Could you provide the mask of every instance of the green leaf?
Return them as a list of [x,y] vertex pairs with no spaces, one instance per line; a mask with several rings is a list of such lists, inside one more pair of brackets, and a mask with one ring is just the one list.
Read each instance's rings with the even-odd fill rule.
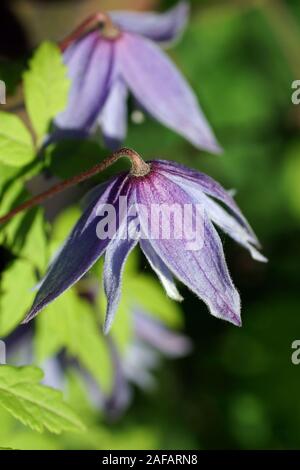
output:
[[26,312],[30,307],[34,297],[34,293],[31,291],[37,282],[33,267],[28,261],[22,260],[14,261],[1,277],[0,288],[1,293],[0,298],[0,337],[4,337],[10,333],[20,322],[24,317]]
[[28,260],[33,265],[41,272],[45,271],[46,266],[48,259],[48,249],[46,235],[46,225],[44,220],[43,211],[40,207],[16,216],[1,232],[0,240],[3,240],[3,244],[14,254]]
[[44,218],[43,210],[41,208],[37,208],[33,214],[31,225],[29,226],[25,242],[22,248],[21,252],[22,256],[30,261],[41,272],[45,271],[48,260],[48,245],[46,235],[46,224]]
[[[7,223],[0,227],[0,243],[10,250],[16,256],[28,259],[33,265],[41,271],[44,271],[48,260],[48,244],[46,236],[46,225],[43,214],[42,208],[35,208],[28,211],[20,213],[14,217]],[[1,206],[0,215],[4,214],[14,207],[24,201],[27,193],[22,182],[19,179],[10,184],[1,197]]]
[[2,190],[3,185],[7,182],[13,178],[17,176],[19,170],[18,168],[9,166],[2,163],[0,163],[0,187]]
[[96,320],[92,306],[86,301],[80,298],[76,293],[75,289],[71,289],[57,299],[54,303],[50,304],[42,314],[38,317],[37,324],[37,332],[35,340],[35,347],[37,356],[40,362],[54,354],[63,348],[66,348],[70,355],[76,357],[79,361],[93,376],[104,391],[111,390],[113,377],[113,373],[112,360],[106,340]]
[[67,76],[67,70],[62,61],[62,57],[59,48],[55,44],[48,42],[44,42],[38,49],[30,62],[30,69],[24,73],[24,87],[26,107],[38,138],[41,140],[47,133],[52,120],[59,112],[63,111],[66,105],[67,101],[70,82]]
[[[0,199],[1,200],[0,211],[1,216],[5,215],[10,209],[24,201],[25,197],[27,197],[27,192],[24,186],[20,180],[16,180],[11,182],[7,185],[3,185],[1,188],[1,192]],[[8,226],[6,225],[4,226],[0,225],[0,229]]]
[[50,249],[51,251],[51,255],[54,255],[55,253],[61,246],[69,235],[74,226],[77,222],[82,214],[78,206],[71,206],[59,214],[56,218],[52,226],[51,237],[51,245]]
[[83,424],[67,404],[63,401],[63,397],[61,392],[46,386],[39,384],[43,377],[42,371],[35,367],[13,367],[4,365],[0,367],[0,404],[16,418],[24,424],[37,431],[42,432],[46,429],[54,433],[60,433],[65,430],[69,430],[76,431],[85,429]]
[[29,163],[35,156],[35,152],[32,141],[31,135],[19,117],[5,112],[0,112],[0,162],[10,166],[20,167]]

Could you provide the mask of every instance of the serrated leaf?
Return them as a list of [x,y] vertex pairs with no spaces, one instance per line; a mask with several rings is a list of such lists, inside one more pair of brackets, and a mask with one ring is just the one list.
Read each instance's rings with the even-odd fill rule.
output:
[[0,289],[1,293],[0,298],[0,337],[6,337],[20,322],[29,308],[34,298],[33,288],[37,282],[33,267],[28,261],[22,260],[21,259],[13,262],[7,270],[2,275],[0,282]]
[[26,107],[32,123],[39,140],[47,134],[51,122],[56,115],[65,108],[67,101],[70,82],[67,76],[67,69],[63,63],[60,51],[57,45],[49,42],[44,42],[36,51],[30,63],[30,69],[24,73],[24,90]]
[[41,370],[35,367],[22,367],[0,366],[0,404],[17,419],[34,430],[42,432],[46,429],[54,433],[60,433],[65,430],[69,430],[76,431],[85,429],[81,421],[71,409],[63,400],[62,392],[43,385],[39,383],[43,379],[43,374]]
[[77,295],[73,288],[64,294],[46,308],[38,318],[37,323],[37,332],[35,340],[35,347],[37,356],[40,361],[56,353],[62,348],[66,348],[69,354],[77,358],[80,363],[91,373],[101,387],[106,391],[111,391],[113,376],[112,360],[107,343],[98,324],[97,324],[93,309],[88,303]]
[[35,151],[33,145],[31,135],[19,117],[9,113],[4,112],[0,112],[0,162],[10,166],[19,167],[24,166],[34,159],[35,155]]

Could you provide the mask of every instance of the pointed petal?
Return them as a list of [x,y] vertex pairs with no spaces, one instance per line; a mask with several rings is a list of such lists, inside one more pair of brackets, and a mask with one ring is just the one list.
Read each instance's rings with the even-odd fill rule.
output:
[[236,217],[235,213],[232,215],[229,213],[220,205],[211,198],[205,195],[199,184],[176,175],[164,172],[162,172],[165,176],[176,184],[177,184],[185,191],[189,194],[194,203],[201,203],[203,206],[210,219],[232,238],[241,245],[245,247],[250,253],[253,259],[262,262],[267,262],[267,259],[254,247],[258,245],[255,235],[253,235],[252,229],[248,229],[249,226],[247,222],[241,223],[240,218]]
[[203,194],[203,203],[208,215],[212,221],[216,224],[226,233],[233,239],[238,243],[246,248],[250,253],[253,259],[257,261],[264,262],[268,262],[267,258],[262,255],[253,245],[255,241],[246,229],[240,223],[237,219],[226,212],[221,206],[211,199]]
[[145,239],[140,239],[140,246],[150,265],[157,275],[165,289],[168,296],[174,300],[181,302],[183,298],[178,291],[171,272],[162,260],[157,254],[154,250],[151,244]]
[[189,15],[189,4],[185,1],[181,1],[174,7],[164,13],[144,12],[114,11],[110,12],[110,16],[113,22],[122,30],[138,34],[146,37],[152,40],[164,43],[168,43],[178,39],[185,27],[187,23]]
[[199,186],[199,190],[223,203],[227,208],[239,221],[241,225],[245,228],[255,244],[259,246],[258,239],[230,193],[230,191],[226,191],[217,181],[205,174],[191,169],[172,161],[157,160],[153,162],[154,167],[160,172],[163,171],[163,174],[167,177],[173,176],[181,178],[181,180],[174,178],[178,184],[185,181],[190,185],[194,183]]
[[128,91],[126,86],[122,79],[119,78],[114,81],[108,97],[98,120],[103,132],[104,139],[108,147],[114,150],[118,148],[126,137],[127,129],[127,103]]
[[54,123],[61,129],[81,130],[88,131],[95,121],[106,99],[108,92],[113,59],[113,46],[111,42],[102,40],[97,32],[93,32],[86,36],[72,46],[70,51],[67,50],[65,54],[65,62],[68,68],[70,78],[72,83],[66,110],[58,115]]
[[130,235],[130,226],[128,226],[128,221],[126,216],[124,222],[115,236],[111,241],[106,251],[104,269],[104,289],[107,300],[106,314],[104,328],[104,333],[107,334],[111,327],[115,314],[117,310],[121,294],[122,275],[126,261],[130,253],[138,243],[138,238],[132,238]]
[[100,217],[96,215],[100,204],[109,203],[114,204],[118,195],[121,193],[126,181],[123,176],[114,179],[96,204],[92,204],[86,211],[75,226],[63,247],[53,261],[40,287],[32,307],[23,322],[26,323],[34,317],[46,306],[74,284],[87,272],[103,253],[107,247],[110,241],[109,239],[101,240],[97,237],[96,228]]
[[[240,312],[240,300],[239,295],[231,280],[225,260],[222,245],[219,237],[211,222],[206,216],[203,222],[203,248],[191,251],[187,248],[186,239],[148,239],[153,248],[168,267],[176,276],[180,280],[203,300],[208,306],[211,313],[215,316],[231,322],[236,325],[241,325]],[[178,186],[160,175],[144,181],[140,181],[137,190],[137,203],[146,204],[149,209],[152,204],[160,204],[168,201],[168,204],[194,204],[189,195]],[[147,218],[144,211],[141,211],[139,216],[143,231],[147,233],[147,228],[151,223]]]
[[182,135],[193,143],[196,147],[213,152],[219,152],[219,148],[211,129],[198,104],[197,99],[192,90],[183,77],[163,51],[154,43],[140,36],[125,32],[117,44],[117,58],[121,73],[128,86],[136,98],[148,112],[165,125]]

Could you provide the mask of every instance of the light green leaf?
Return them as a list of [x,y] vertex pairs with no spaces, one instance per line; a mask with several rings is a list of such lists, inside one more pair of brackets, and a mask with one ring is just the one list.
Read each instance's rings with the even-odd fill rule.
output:
[[46,225],[42,208],[38,208],[33,215],[31,224],[28,228],[27,235],[23,246],[21,252],[22,257],[27,259],[41,272],[45,271],[48,260],[48,244],[46,236]]
[[1,294],[0,299],[0,337],[4,337],[10,333],[20,322],[24,317],[26,312],[30,307],[34,297],[34,294],[31,289],[36,285],[37,281],[34,272],[33,266],[27,261],[21,259],[14,262],[2,275],[0,285]]
[[[44,271],[48,258],[48,244],[46,235],[46,225],[43,214],[42,208],[36,208],[19,214],[12,218],[9,222],[2,226],[0,224],[0,243],[10,250],[16,256],[28,259],[33,265],[41,271]],[[14,207],[21,203],[26,197],[27,192],[22,182],[18,180],[12,183],[1,196],[0,215],[4,214]]]
[[[0,192],[1,193],[0,198],[1,203],[0,206],[0,212],[1,216],[5,215],[11,208],[23,201],[26,196],[27,196],[27,192],[24,187],[23,183],[19,180],[15,180],[7,186],[5,185],[1,187]],[[2,229],[2,226],[0,226],[0,229]]]
[[35,158],[35,151],[33,145],[31,135],[19,117],[5,112],[0,112],[0,162],[10,166],[20,167],[26,165]]
[[2,163],[0,163],[0,191],[5,183],[15,177],[18,173],[19,172],[19,168],[9,166]]
[[46,234],[46,225],[43,214],[43,210],[40,207],[16,216],[0,231],[0,242],[14,254],[19,257],[26,259],[41,272],[45,271],[46,266],[48,259],[48,246]]
[[43,377],[42,371],[35,367],[22,367],[0,366],[0,404],[16,418],[26,425],[39,432],[43,432],[46,429],[54,433],[60,433],[65,430],[69,430],[76,431],[85,429],[83,424],[67,404],[63,401],[62,392],[43,385],[39,384]]
[[113,377],[112,359],[108,347],[106,340],[96,320],[92,306],[86,301],[82,299],[76,294],[75,289],[71,289],[64,294],[46,308],[38,318],[37,323],[37,332],[35,340],[35,347],[37,356],[40,361],[56,353],[62,348],[66,348],[70,355],[76,357],[79,361],[93,376],[101,387],[106,391],[111,390]]
[[51,237],[51,244],[50,248],[51,252],[52,257],[61,246],[70,233],[74,226],[80,218],[81,214],[79,207],[75,206],[71,206],[58,215],[55,220],[52,226]]
[[30,63],[30,69],[24,75],[24,87],[26,107],[34,128],[39,140],[47,134],[51,122],[56,115],[65,108],[67,101],[70,82],[67,76],[67,70],[62,61],[62,57],[58,46],[49,42],[44,42],[35,53]]

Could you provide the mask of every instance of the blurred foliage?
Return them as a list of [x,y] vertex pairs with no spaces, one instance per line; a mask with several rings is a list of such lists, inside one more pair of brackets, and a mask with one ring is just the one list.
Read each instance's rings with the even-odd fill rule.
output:
[[[246,253],[222,235],[231,272],[243,300],[243,327],[239,330],[208,315],[205,306],[184,290],[185,302],[179,306],[167,300],[143,258],[131,257],[125,276],[122,301],[111,334],[123,355],[132,340],[132,305],[138,304],[172,328],[182,328],[184,315],[187,333],[195,343],[193,353],[187,358],[163,365],[156,374],[158,386],[148,394],[135,389],[135,400],[130,409],[116,422],[111,421],[91,403],[78,368],[67,367],[64,378],[66,399],[85,424],[88,431],[79,433],[63,432],[59,437],[47,432],[40,434],[27,428],[0,408],[0,447],[47,449],[212,448],[299,448],[300,390],[300,369],[291,362],[291,344],[298,337],[300,302],[299,294],[300,226],[300,146],[299,136],[300,108],[291,104],[291,88],[295,67],[281,33],[288,25],[278,31],[278,21],[274,22],[259,2],[242,2],[194,0],[191,22],[180,43],[168,52],[189,80],[224,150],[224,155],[217,157],[201,154],[181,138],[146,116],[141,124],[130,123],[126,144],[148,158],[159,157],[176,160],[210,174],[227,187],[237,189],[237,200],[260,238],[270,262],[265,267],[254,263]],[[77,206],[61,214],[49,228],[40,210],[19,216],[1,229],[0,332],[1,339],[12,331],[24,315],[33,293],[28,290],[37,283],[49,260],[81,213]],[[45,360],[62,351],[85,368],[106,391],[112,387],[113,367],[101,330],[103,302],[100,289],[96,309],[81,298],[79,285],[67,293],[39,317],[35,329],[34,349],[38,366],[45,368]],[[95,163],[107,153],[96,141],[64,142],[49,147],[41,160],[34,152],[32,164],[20,168],[16,166],[25,163],[23,148],[29,141],[26,133],[25,142],[17,142],[22,151],[14,153],[9,161],[0,157],[1,213],[27,198],[26,181],[40,171],[62,178],[77,174]],[[15,92],[23,61],[15,63],[0,61],[0,77],[6,81],[9,93]],[[300,44],[300,2],[279,0],[287,15],[280,20],[292,19],[295,44]],[[50,124],[53,113],[47,108],[47,116],[41,116],[34,125],[40,137]],[[90,275],[99,285],[102,267],[100,262]],[[121,163],[106,173],[105,178],[125,165]],[[159,6],[165,8],[176,2],[163,0]],[[135,110],[135,103],[130,101],[130,114]],[[62,96],[67,85],[63,79]],[[63,73],[56,61],[59,75]]]

